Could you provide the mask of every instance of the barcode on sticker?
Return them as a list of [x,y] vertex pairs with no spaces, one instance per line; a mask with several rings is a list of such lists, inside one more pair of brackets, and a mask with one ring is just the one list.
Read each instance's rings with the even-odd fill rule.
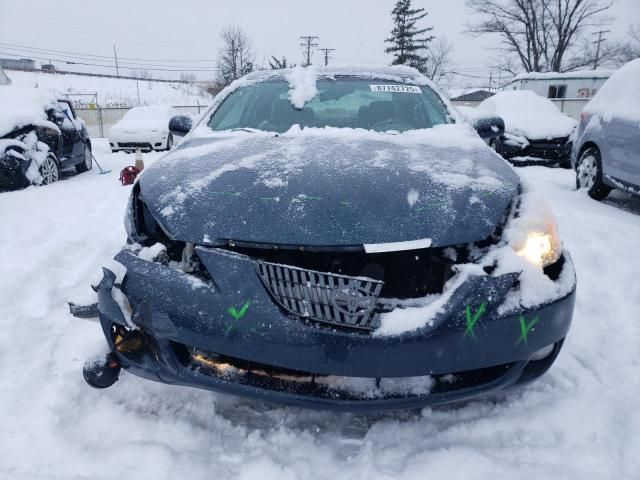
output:
[[393,85],[390,84],[386,85],[370,85],[371,92],[380,92],[403,93],[409,93],[422,94],[420,87],[412,85]]

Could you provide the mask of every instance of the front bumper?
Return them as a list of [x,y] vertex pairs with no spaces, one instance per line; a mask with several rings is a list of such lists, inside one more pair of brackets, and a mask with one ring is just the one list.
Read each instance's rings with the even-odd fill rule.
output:
[[12,156],[9,152],[0,153],[0,189],[15,189],[24,188],[30,185],[30,183],[26,176],[26,173],[30,163],[30,161],[24,161]]
[[[356,411],[419,407],[468,399],[530,381],[545,372],[556,358],[570,325],[575,297],[575,287],[566,295],[537,308],[500,315],[497,310],[505,295],[517,281],[517,274],[471,277],[455,291],[445,309],[430,326],[399,335],[385,336],[318,326],[282,312],[266,291],[248,257],[212,248],[197,247],[198,256],[214,278],[215,284],[194,283],[190,276],[162,265],[144,260],[127,251],[120,252],[115,259],[128,270],[120,287],[131,307],[132,319],[126,320],[113,294],[115,274],[108,270],[98,288],[100,321],[107,340],[122,367],[139,376],[170,384],[193,386],[264,400],[300,406]],[[375,380],[376,389],[386,379],[432,376],[432,383],[427,392],[408,391],[360,395],[327,386],[326,379],[354,377]],[[124,330],[134,332],[136,348],[115,348],[114,341]],[[484,314],[469,334],[466,314],[467,306],[475,313],[481,304],[485,305]],[[531,361],[533,353],[549,346],[554,347],[543,360]],[[193,347],[212,354],[206,362],[193,355]],[[535,326],[523,337],[521,323],[530,324],[535,319]],[[124,328],[134,322],[138,330]],[[564,267],[572,266],[567,255]],[[312,382],[300,383],[305,376]]]
[[138,132],[134,133],[118,133],[109,137],[109,143],[112,151],[134,151],[139,148],[142,151],[160,150],[166,148],[168,135],[168,132],[151,132],[145,133]]
[[568,162],[570,159],[572,148],[572,142],[566,138],[558,138],[546,140],[533,140],[527,139],[528,144],[524,145],[518,145],[514,142],[503,142],[501,145],[501,152],[505,158],[524,157],[531,157],[539,161],[531,160],[530,164],[543,163]]

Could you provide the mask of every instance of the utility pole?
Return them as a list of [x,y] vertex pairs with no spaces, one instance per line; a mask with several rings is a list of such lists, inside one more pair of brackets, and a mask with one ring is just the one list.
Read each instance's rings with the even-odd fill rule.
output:
[[115,43],[113,47],[114,52],[115,64],[116,72],[116,76],[119,77],[118,61],[117,56],[116,48]]
[[492,76],[493,72],[491,70],[489,80],[489,92],[491,92],[492,88]]
[[598,40],[594,41],[593,43],[597,44],[596,54],[595,56],[593,70],[597,69],[600,58],[600,51],[601,43],[606,39],[604,39],[602,34],[612,32],[609,30],[601,30],[597,32],[592,33],[594,34],[592,35],[598,35]]
[[328,64],[329,54],[331,51],[335,51],[335,49],[333,48],[320,48],[319,50],[323,52],[324,54],[324,65],[327,66]]
[[318,47],[318,43],[312,43],[320,37],[316,36],[299,36],[300,39],[306,42],[299,45],[306,48],[306,58],[304,66],[307,67],[311,65],[311,51],[312,47]]

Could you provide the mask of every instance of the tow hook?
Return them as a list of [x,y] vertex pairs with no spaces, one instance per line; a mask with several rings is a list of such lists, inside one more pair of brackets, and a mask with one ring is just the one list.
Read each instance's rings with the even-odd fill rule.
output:
[[85,380],[91,387],[99,389],[107,388],[113,385],[118,379],[121,371],[121,367],[114,354],[111,352],[106,355],[103,361],[91,361],[84,364],[83,371],[83,375]]

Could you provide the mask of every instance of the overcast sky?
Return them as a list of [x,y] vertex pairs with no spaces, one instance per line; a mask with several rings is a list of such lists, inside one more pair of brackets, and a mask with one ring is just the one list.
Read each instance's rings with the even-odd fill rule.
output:
[[[10,53],[51,58],[58,69],[77,70],[87,69],[105,73],[115,73],[115,68],[84,67],[69,65],[55,59],[68,59],[69,53],[91,54],[93,60],[75,59],[79,62],[113,65],[113,44],[121,60],[121,74],[128,74],[131,68],[140,68],[134,64],[146,63],[150,68],[213,68],[219,45],[219,31],[227,25],[234,24],[245,30],[252,42],[259,64],[265,63],[269,55],[284,56],[296,63],[303,61],[298,36],[303,35],[318,35],[320,47],[336,48],[331,60],[333,64],[359,63],[389,63],[391,57],[384,53],[384,40],[392,26],[390,13],[395,0],[233,0],[229,1],[199,0],[162,1],[154,0],[66,0],[51,1],[0,0],[0,57]],[[434,27],[433,34],[447,37],[455,45],[454,56],[457,71],[467,76],[458,78],[459,84],[484,85],[497,56],[497,38],[490,36],[475,38],[464,33],[465,26],[475,19],[462,0],[413,0],[416,6],[426,8],[429,14],[424,23]],[[617,0],[610,12],[614,20],[609,38],[622,38],[630,23],[640,23],[640,0]],[[66,53],[42,52],[29,54],[14,45],[61,51]],[[179,73],[151,71],[154,76],[164,78],[177,78]],[[200,72],[199,78],[213,77],[213,72]],[[321,63],[321,55],[318,51],[313,58],[315,63]],[[150,63],[127,59],[156,60]],[[179,64],[168,60],[184,60]]]

